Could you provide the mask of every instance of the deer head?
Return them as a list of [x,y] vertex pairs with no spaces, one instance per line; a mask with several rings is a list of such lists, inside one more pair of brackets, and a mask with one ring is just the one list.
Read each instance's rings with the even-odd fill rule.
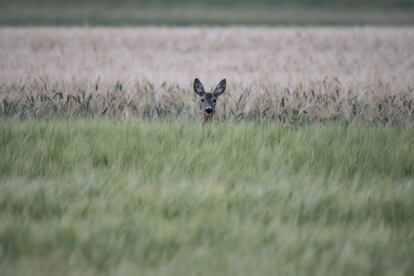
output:
[[201,82],[197,78],[194,80],[194,84],[193,87],[196,94],[201,97],[202,106],[204,113],[204,121],[208,121],[212,118],[214,113],[217,100],[218,97],[223,93],[224,93],[226,86],[226,79],[223,79],[217,86],[213,92],[205,92],[204,88]]

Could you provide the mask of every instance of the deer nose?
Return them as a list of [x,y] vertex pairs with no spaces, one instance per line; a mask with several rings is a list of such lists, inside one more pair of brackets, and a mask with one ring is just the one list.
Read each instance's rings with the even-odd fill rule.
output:
[[205,110],[205,111],[207,114],[211,114],[213,110],[211,107],[207,107]]

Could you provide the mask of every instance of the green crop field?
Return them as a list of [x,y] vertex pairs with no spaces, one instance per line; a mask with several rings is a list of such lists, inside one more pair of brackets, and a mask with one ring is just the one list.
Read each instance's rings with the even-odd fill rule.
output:
[[0,125],[0,269],[3,275],[270,275],[277,273],[281,275],[412,275],[414,271],[414,197],[414,129],[383,127],[366,128],[350,125],[317,125],[296,129],[283,127],[277,124],[239,123],[215,123],[206,125],[184,120],[150,122],[138,121],[79,120],[57,121],[23,121],[2,119]]
[[177,0],[173,1],[161,0],[156,1],[150,0],[131,0],[113,1],[109,0],[99,1],[95,0],[83,1],[78,0],[72,1],[66,0],[62,1],[44,0],[38,1],[30,0],[4,1],[0,2],[0,25],[12,26],[21,25],[72,25],[76,26],[93,25],[189,25],[232,25],[236,24],[247,25],[375,25],[414,25],[414,0],[408,0],[365,0],[361,1],[353,0],[346,1],[342,0],[331,1],[325,0],[259,0],[255,1],[241,0],[208,1],[204,0],[193,1],[189,0]]

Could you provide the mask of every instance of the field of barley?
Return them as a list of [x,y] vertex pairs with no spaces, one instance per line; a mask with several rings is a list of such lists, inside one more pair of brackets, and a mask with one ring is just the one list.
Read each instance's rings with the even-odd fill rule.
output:
[[0,66],[2,73],[0,77],[0,117],[37,118],[138,118],[146,119],[165,118],[199,118],[199,101],[192,90],[192,82],[196,76],[209,88],[215,86],[223,77],[228,79],[227,92],[221,97],[217,112],[217,120],[237,121],[244,120],[275,121],[293,125],[301,125],[316,122],[337,121],[356,122],[369,125],[382,124],[393,124],[412,125],[414,118],[414,57],[411,52],[414,46],[414,29],[410,27],[318,28],[261,28],[257,27],[203,28],[162,28],[1,28],[0,33]]
[[[6,275],[290,275],[414,275],[414,100],[414,26],[296,27],[233,26],[229,27],[176,26],[82,27],[24,27],[0,26],[0,275]],[[221,79],[227,78],[227,90],[218,98],[216,113],[212,122],[203,125],[200,99],[193,91],[193,78],[199,78],[207,90],[213,89]]]

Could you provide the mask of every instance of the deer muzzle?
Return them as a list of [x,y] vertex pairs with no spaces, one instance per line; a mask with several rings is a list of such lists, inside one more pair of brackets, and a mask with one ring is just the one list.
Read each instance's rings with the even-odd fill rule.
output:
[[209,115],[211,115],[213,113],[213,109],[210,107],[206,107],[205,109],[205,113]]

